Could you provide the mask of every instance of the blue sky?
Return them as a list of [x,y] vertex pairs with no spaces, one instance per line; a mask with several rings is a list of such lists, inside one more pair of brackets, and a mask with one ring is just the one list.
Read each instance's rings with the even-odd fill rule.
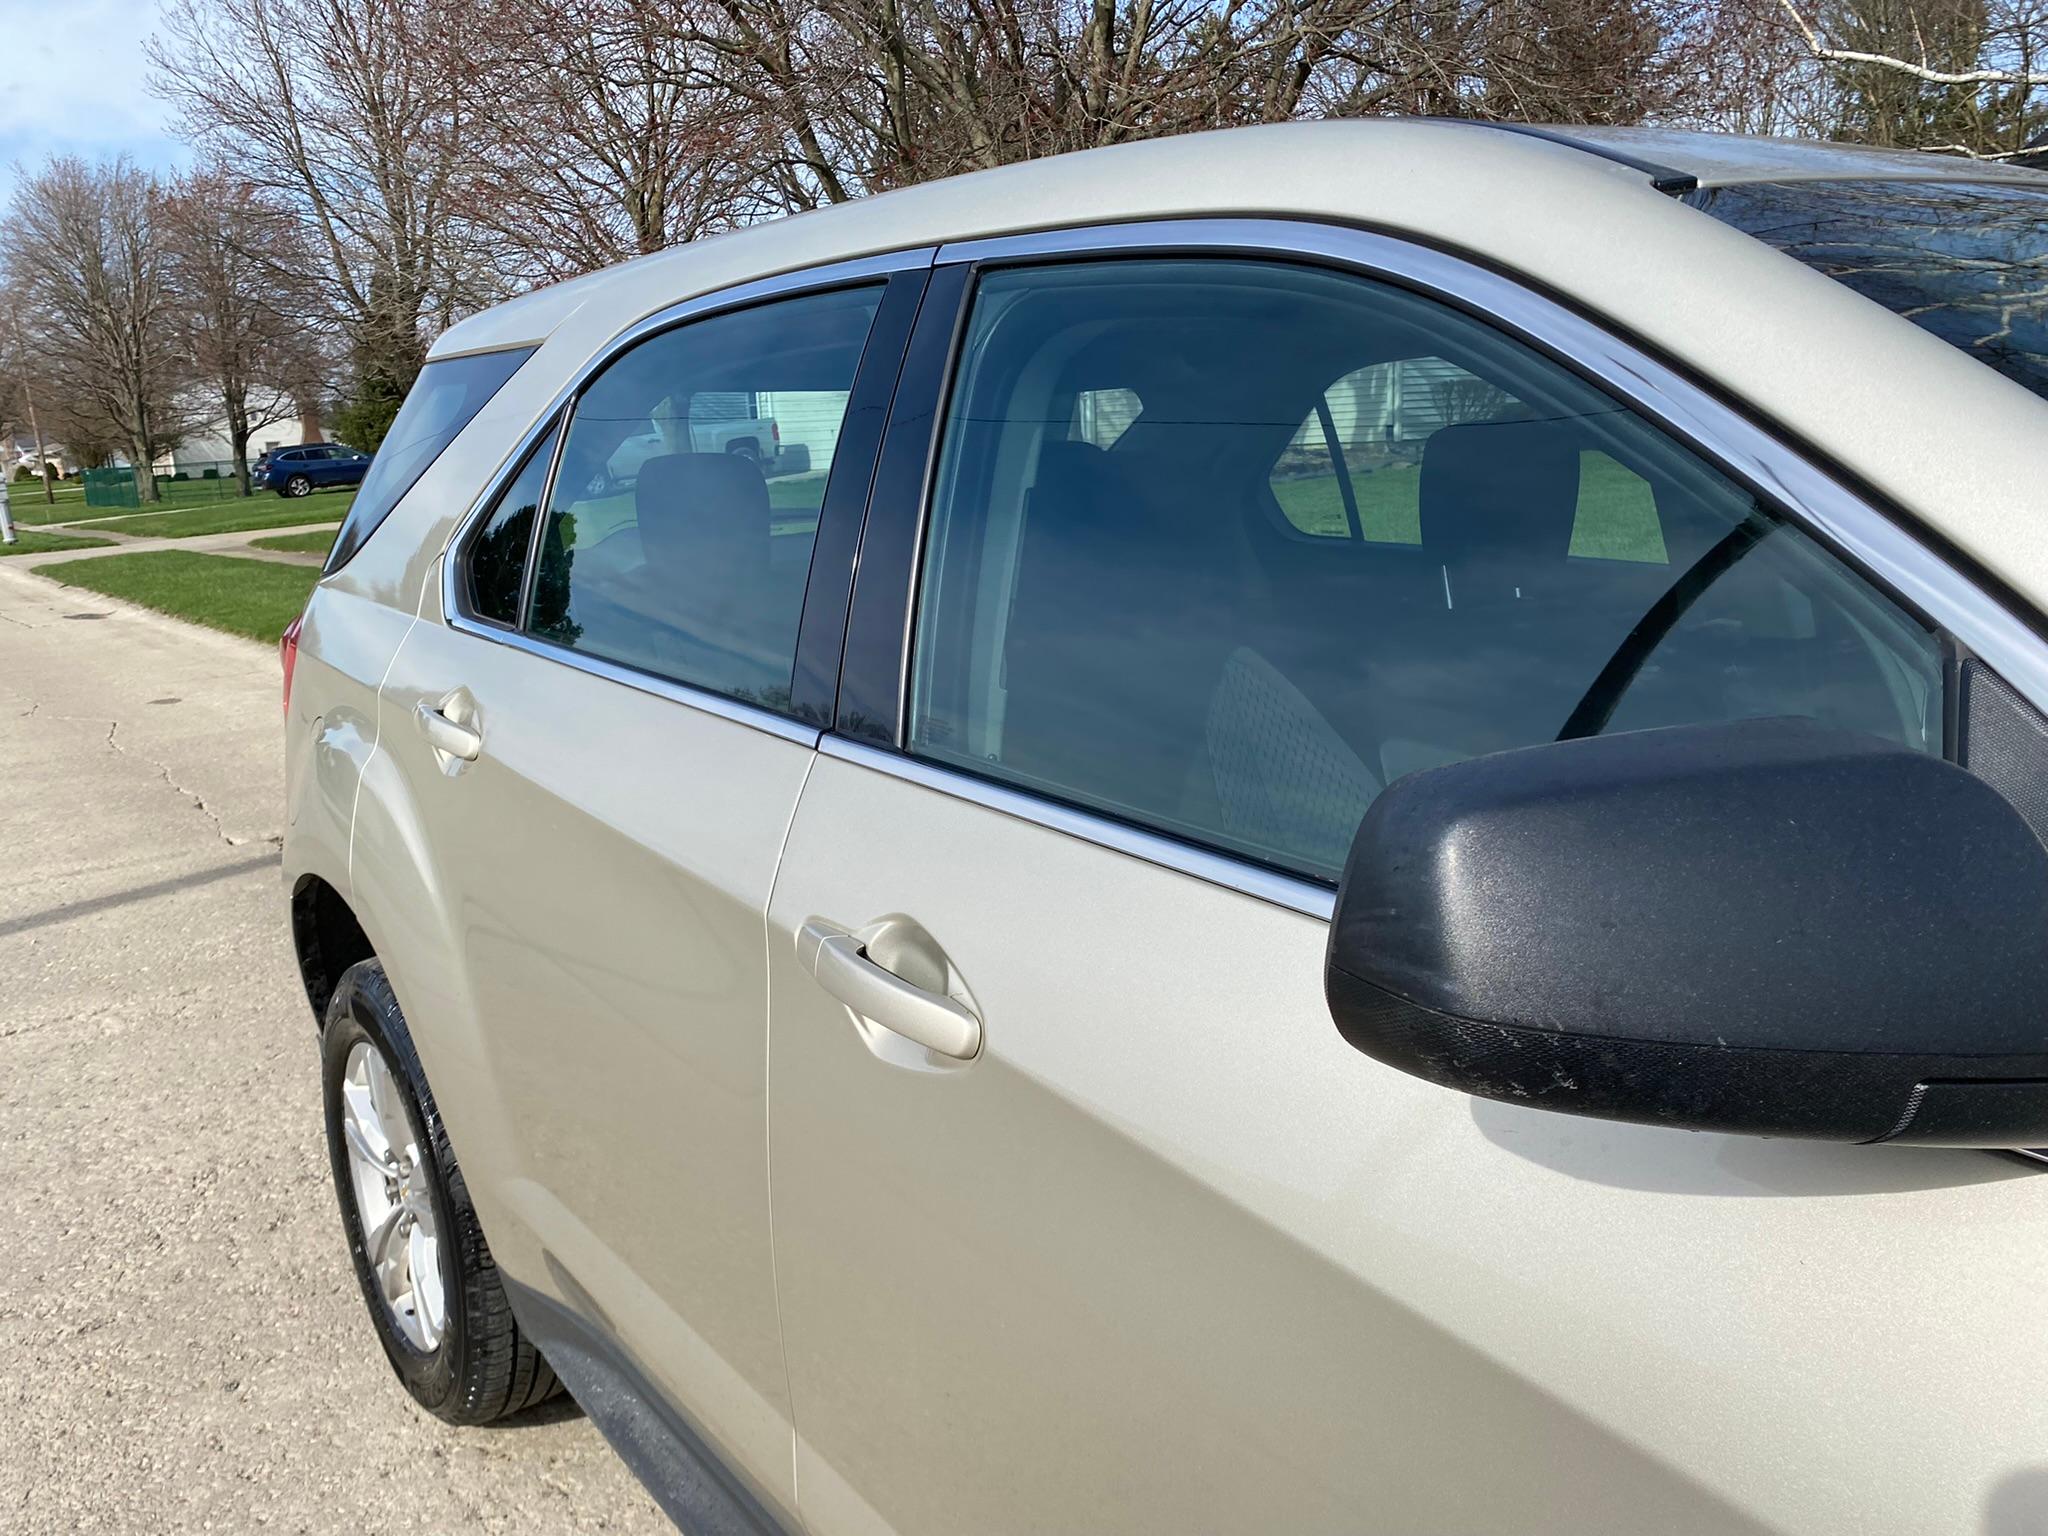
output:
[[51,152],[70,152],[90,157],[126,152],[137,162],[163,171],[183,168],[189,158],[169,134],[170,110],[151,93],[143,43],[158,26],[155,0],[0,0],[0,163],[0,200],[13,191],[16,164],[31,169]]

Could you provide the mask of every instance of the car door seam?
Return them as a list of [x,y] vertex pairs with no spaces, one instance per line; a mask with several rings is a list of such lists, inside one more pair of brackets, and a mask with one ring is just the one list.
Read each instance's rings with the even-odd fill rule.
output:
[[778,1252],[776,1240],[773,1188],[772,1118],[773,1094],[772,1078],[774,1001],[773,988],[773,932],[770,914],[793,830],[819,756],[814,745],[778,845],[768,893],[762,912],[763,974],[763,1146],[772,1301],[776,1315],[778,1343],[783,1363],[785,1392],[790,1412],[790,1485],[792,1506],[800,1524],[807,1526],[798,1479],[798,1430],[794,1383],[789,1364],[787,1329],[782,1307]]

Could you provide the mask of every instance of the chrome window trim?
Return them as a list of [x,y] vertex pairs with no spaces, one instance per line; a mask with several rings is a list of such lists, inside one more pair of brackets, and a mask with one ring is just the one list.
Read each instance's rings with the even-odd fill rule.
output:
[[1279,873],[1229,855],[1058,802],[1030,792],[832,733],[819,740],[818,752],[1075,838],[1327,922],[1333,915],[1336,894],[1330,887]]
[[[1302,220],[1246,219],[1166,220],[1044,232],[943,244],[936,263],[1010,264],[1105,255],[1229,255],[1318,261],[1398,284],[1456,307],[1565,363],[1746,484],[1839,550],[1982,658],[2037,707],[2048,713],[2048,647],[2031,628],[1905,527],[1742,413],[1576,310],[1533,291],[1520,280],[1445,251],[1372,231]],[[908,647],[897,741],[904,742],[909,704]]]
[[[578,365],[513,444],[476,498],[455,524],[443,547],[441,589],[443,623],[452,629],[805,745],[815,746],[821,734],[819,727],[669,678],[556,645],[475,615],[466,605],[460,573],[461,553],[470,535],[524,463],[528,452],[559,422],[563,429],[553,448],[539,506],[548,507],[564,445],[573,424],[573,403],[586,384],[625,352],[658,333],[698,319],[768,301],[839,288],[931,267],[938,248],[926,246],[793,271],[694,296],[650,314],[625,327]],[[536,566],[533,551],[545,526],[545,510],[535,520],[521,598],[521,623],[530,604]]]

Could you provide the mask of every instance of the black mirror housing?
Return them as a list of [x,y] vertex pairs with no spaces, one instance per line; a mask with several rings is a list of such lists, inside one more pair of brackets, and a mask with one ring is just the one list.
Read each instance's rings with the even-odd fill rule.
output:
[[1999,1147],[2048,1146],[2048,851],[1995,789],[1932,755],[1788,718],[1623,733],[1505,752],[1411,775],[1384,790],[1365,817],[1343,874],[1327,952],[1326,991],[1333,1018],[1350,1044],[1376,1059],[1452,1089],[1533,1107],[1678,1128],[1841,1141]]

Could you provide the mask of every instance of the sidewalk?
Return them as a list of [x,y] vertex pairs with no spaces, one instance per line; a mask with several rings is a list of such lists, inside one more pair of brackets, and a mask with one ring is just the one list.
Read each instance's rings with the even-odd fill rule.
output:
[[287,564],[317,566],[324,562],[322,555],[260,550],[249,547],[254,540],[335,528],[334,518],[318,522],[178,538],[138,536],[95,526],[89,522],[43,524],[32,528],[21,526],[19,531],[74,535],[112,540],[107,547],[55,551],[0,557],[6,567],[22,570],[57,561],[101,557],[115,554],[170,549],[232,555]]
[[[23,557],[0,561],[0,1168],[0,1530],[38,1536],[85,1531],[361,1533],[600,1530],[630,1536],[670,1529],[593,1427],[562,1403],[498,1430],[454,1431],[423,1415],[390,1377],[346,1257],[322,1128],[313,1026],[297,977],[277,856],[284,819],[279,666],[274,647],[219,634],[29,574]],[[219,547],[197,538],[160,542],[171,548]]]

